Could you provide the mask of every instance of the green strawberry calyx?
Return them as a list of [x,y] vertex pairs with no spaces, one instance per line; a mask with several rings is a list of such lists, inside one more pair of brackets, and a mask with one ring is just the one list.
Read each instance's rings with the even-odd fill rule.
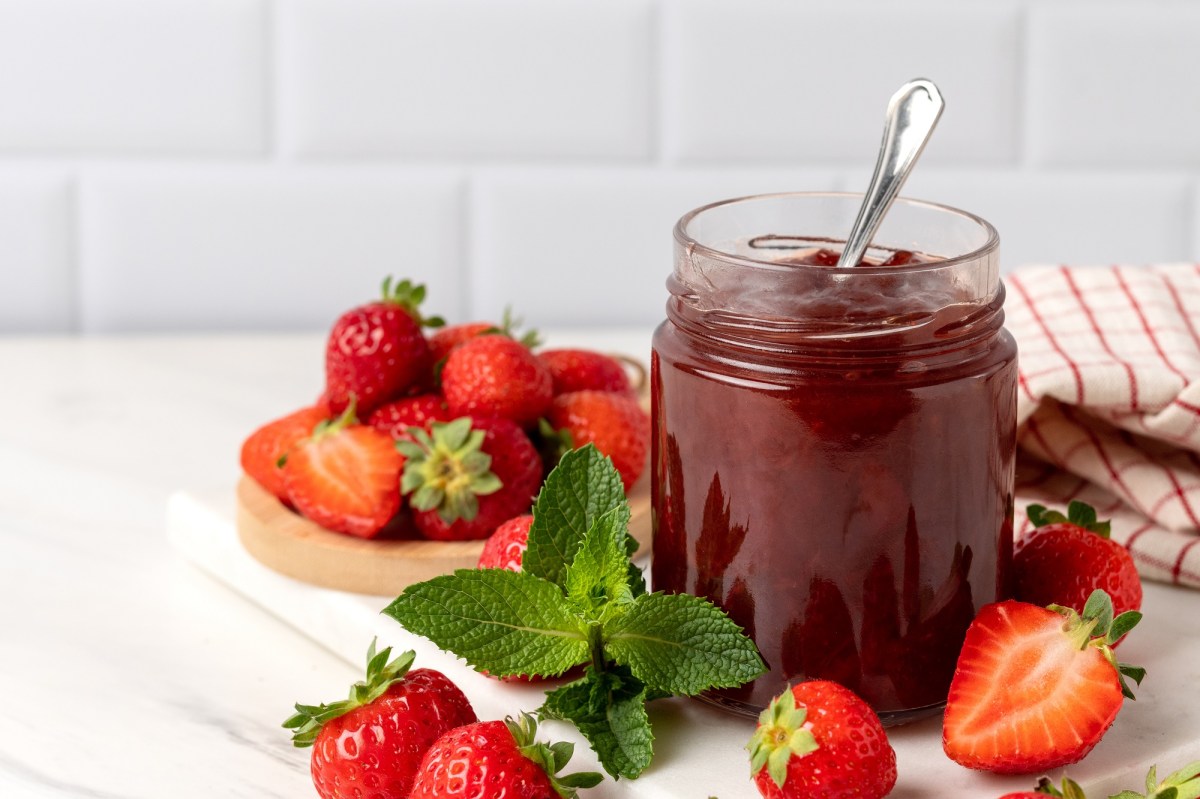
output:
[[1146,794],[1141,794],[1131,790],[1126,790],[1112,796],[1111,799],[1197,799],[1200,795],[1200,761],[1195,761],[1170,775],[1161,782],[1157,782],[1156,765],[1150,768],[1146,781]]
[[414,284],[410,279],[404,279],[393,285],[393,278],[389,276],[384,279],[382,286],[383,301],[401,306],[420,326],[435,328],[444,326],[445,322],[443,318],[437,316],[429,317],[422,317],[418,306],[425,300],[426,290],[424,284]]
[[414,651],[406,651],[390,661],[391,646],[376,653],[376,641],[372,640],[367,655],[366,679],[352,685],[347,699],[317,706],[298,704],[294,705],[297,712],[284,721],[282,726],[293,731],[293,745],[299,748],[312,746],[320,730],[326,723],[355,709],[373,702],[385,693],[392,685],[405,679],[415,659]]
[[505,717],[505,723],[522,755],[536,764],[545,772],[553,788],[562,799],[576,799],[578,789],[595,787],[603,778],[601,774],[594,772],[579,772],[566,775],[559,774],[573,756],[575,746],[567,741],[550,744],[536,741],[537,721],[529,713],[521,712],[519,719]]
[[1048,509],[1044,506],[1037,504],[1027,506],[1027,516],[1037,529],[1054,524],[1068,523],[1092,532],[1105,539],[1109,539],[1111,534],[1111,520],[1098,521],[1096,509],[1084,502],[1076,500],[1070,502],[1068,506],[1068,513],[1064,516],[1061,512]]
[[1103,589],[1096,589],[1089,597],[1081,614],[1071,608],[1053,604],[1048,609],[1064,617],[1063,631],[1077,648],[1082,651],[1090,647],[1098,649],[1117,672],[1123,695],[1131,700],[1136,698],[1126,680],[1127,676],[1139,685],[1147,672],[1144,668],[1118,662],[1111,647],[1135,627],[1143,617],[1139,611],[1129,611],[1115,616],[1112,600]]
[[1087,799],[1080,785],[1064,775],[1060,789],[1047,777],[1043,776],[1038,782],[1033,792],[1063,799]]
[[807,708],[803,706],[797,707],[793,691],[789,688],[771,702],[759,717],[758,726],[746,748],[750,753],[752,779],[766,766],[771,779],[779,788],[783,787],[786,780],[789,764],[793,757],[803,757],[820,748],[811,731],[811,724],[807,723]]
[[461,417],[450,422],[433,422],[429,432],[412,426],[408,430],[413,440],[398,440],[396,447],[406,458],[401,484],[401,494],[410,495],[410,506],[419,511],[437,510],[444,523],[450,524],[459,519],[470,521],[478,515],[478,497],[495,493],[503,487],[502,480],[490,470],[492,457],[481,450],[486,432],[472,428],[470,417]]

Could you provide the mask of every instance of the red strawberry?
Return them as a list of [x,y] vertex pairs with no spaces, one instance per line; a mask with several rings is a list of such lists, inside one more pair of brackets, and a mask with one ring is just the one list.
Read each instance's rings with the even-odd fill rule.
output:
[[1004,795],[999,799],[1042,799],[1046,796],[1058,797],[1062,799],[1087,799],[1081,787],[1074,781],[1064,776],[1061,789],[1055,786],[1048,777],[1042,777],[1033,790],[1027,791],[1014,792]]
[[311,436],[316,425],[327,418],[318,406],[301,409],[265,425],[254,431],[243,443],[240,454],[240,463],[243,470],[266,490],[285,502],[289,501],[280,462],[297,443]]
[[452,414],[494,415],[509,419],[523,427],[530,427],[544,414],[553,397],[552,378],[548,369],[528,348],[507,336],[491,334],[470,339],[451,351],[441,372],[442,390]]
[[433,360],[435,364],[445,359],[454,348],[468,340],[485,334],[501,332],[501,327],[493,323],[480,321],[447,326],[438,330],[430,336],[429,342]]
[[417,427],[428,430],[431,423],[435,421],[448,421],[453,418],[440,396],[433,394],[426,394],[390,402],[376,409],[369,417],[367,424],[397,440],[411,440],[410,427]]
[[1038,505],[1029,505],[1027,512],[1036,529],[1019,541],[1014,557],[1015,599],[1041,606],[1058,604],[1082,611],[1084,604],[1095,589],[1103,589],[1111,597],[1116,614],[1141,609],[1143,589],[1130,552],[1122,545],[1109,539],[1110,522],[1097,522],[1095,510],[1086,503],[1070,502],[1067,517]]
[[465,540],[486,538],[503,522],[528,511],[542,480],[542,465],[538,453],[522,430],[506,419],[463,417],[448,423],[434,422],[429,433],[412,427],[413,440],[396,444],[407,458],[402,483],[403,493],[409,497],[415,524],[427,538],[438,540]]
[[584,390],[592,390],[628,393],[633,391],[628,376],[620,362],[610,356],[597,352],[579,349],[542,350],[537,356],[549,369],[553,379],[554,395]]
[[1125,696],[1133,696],[1124,679],[1127,675],[1139,683],[1145,670],[1117,663],[1110,646],[1137,623],[1141,613],[1132,612],[1113,618],[1111,600],[1099,589],[1088,599],[1083,614],[1057,605],[1046,608],[1011,600],[984,606],[968,629],[949,691],[944,717],[943,744],[948,757],[965,766],[1000,773],[1030,773],[1078,762],[1094,747],[1114,721]]
[[511,309],[506,308],[503,315],[503,321],[499,324],[481,321],[460,324],[446,327],[436,332],[429,340],[435,364],[444,360],[455,347],[472,338],[488,334],[500,334],[517,340],[531,350],[540,344],[537,331],[532,330],[521,335],[517,332],[523,320],[512,315]]
[[296,705],[296,713],[282,724],[293,731],[293,744],[298,747],[313,746],[311,773],[318,794],[325,799],[368,795],[377,799],[407,799],[422,758],[431,745],[450,729],[477,722],[477,716],[459,688],[438,671],[426,669],[409,670],[415,655],[410,650],[389,663],[390,647],[376,654],[374,641],[369,648],[366,680],[353,685],[348,699],[318,706]]
[[400,508],[400,475],[405,462],[391,437],[371,427],[356,424],[352,404],[338,419],[321,424],[310,438],[296,446],[288,455],[283,472],[289,498],[300,513],[325,528],[365,538],[376,536]]
[[527,546],[529,532],[533,519],[532,515],[525,514],[511,519],[501,524],[486,540],[477,565],[478,568],[497,568],[517,572],[521,571],[523,554]]
[[529,714],[522,713],[520,720],[490,721],[467,725],[446,733],[427,750],[415,780],[410,799],[570,799],[577,797],[577,789],[593,787],[601,781],[601,775],[593,772],[581,772],[561,776],[557,774],[573,754],[573,745],[565,743],[550,745],[535,742],[536,722]]
[[609,457],[621,475],[625,491],[630,490],[642,473],[645,465],[650,435],[650,417],[631,396],[609,392],[593,391],[579,391],[560,395],[554,399],[547,415],[548,424],[561,435],[564,431],[570,435],[570,447],[581,447],[591,443],[603,454]]
[[862,799],[881,799],[893,789],[897,777],[895,753],[877,716],[864,701],[848,689],[834,682],[815,680],[797,684],[774,699],[759,717],[758,726],[747,748],[750,752],[752,777],[761,794],[768,799],[790,799],[794,797],[858,797]]
[[323,400],[333,414],[340,413],[354,399],[359,413],[365,416],[380,405],[426,383],[431,377],[432,363],[429,346],[421,330],[422,325],[434,327],[443,324],[439,318],[421,318],[418,308],[425,295],[425,287],[403,280],[393,288],[389,277],[383,283],[383,299],[353,309],[340,316],[330,332],[326,348],[326,386]]

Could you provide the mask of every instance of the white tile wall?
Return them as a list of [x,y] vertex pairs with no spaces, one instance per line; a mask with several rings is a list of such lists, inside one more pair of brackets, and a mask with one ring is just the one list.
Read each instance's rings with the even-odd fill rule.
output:
[[294,329],[314,326],[327,327],[340,312],[377,296],[384,275],[408,276],[428,286],[430,299],[451,316],[461,314],[462,179],[457,173],[422,169],[302,168],[249,167],[116,170],[84,174],[82,186],[81,282],[84,332],[167,329]]
[[280,77],[283,94],[283,130],[288,149],[300,155],[345,156],[367,154],[537,158],[564,157],[645,158],[650,148],[651,4],[645,0],[504,0],[458,0],[297,0],[281,5]]
[[1077,166],[1116,165],[1200,168],[1200,8],[1194,3],[1153,2],[1091,3],[1084,8],[1074,4],[1033,8],[1029,21],[1028,120],[1031,154],[1036,164]]
[[261,0],[0,0],[0,154],[6,150],[159,153],[256,153],[264,147],[265,62],[264,57],[265,13]]
[[1086,265],[1135,264],[1184,260],[1194,255],[1190,240],[1190,181],[1182,177],[1131,173],[1081,174],[1073,172],[1032,173],[1010,170],[956,170],[933,168],[915,172],[904,194],[971,210],[989,220],[1001,234],[1001,265],[1006,271],[1018,265],[1033,263],[1061,263]]
[[673,222],[685,209],[722,197],[763,190],[861,188],[874,161],[886,99],[902,81],[922,74],[940,83],[948,109],[906,193],[975,209],[1000,227],[1006,268],[1026,262],[1100,263],[1200,259],[1200,8],[1191,0],[1007,0],[996,2],[853,0],[203,0],[0,0],[0,280],[0,332],[323,328],[345,307],[372,297],[388,272],[429,282],[432,307],[452,318],[491,316],[510,303],[534,325],[648,323],[660,318]]
[[664,285],[672,264],[672,227],[686,211],[714,200],[757,193],[792,190],[796,187],[839,188],[837,176],[831,171],[764,170],[592,169],[513,169],[485,173],[477,179],[472,197],[473,217],[470,294],[472,311],[485,318],[497,318],[507,303],[532,324],[568,326],[618,324],[652,325],[662,318],[666,295]]
[[76,307],[75,284],[70,251],[72,217],[70,181],[62,170],[36,170],[0,167],[0,328],[1,333],[69,331],[73,327]]
[[665,150],[669,156],[680,161],[767,160],[808,163],[859,163],[878,146],[886,101],[903,82],[916,77],[934,78],[946,98],[948,111],[924,156],[930,162],[1003,163],[1015,160],[1018,140],[1019,18],[1016,8],[978,4],[850,2],[783,3],[760,0],[679,0],[668,5],[665,32],[665,101],[672,112],[665,121]]

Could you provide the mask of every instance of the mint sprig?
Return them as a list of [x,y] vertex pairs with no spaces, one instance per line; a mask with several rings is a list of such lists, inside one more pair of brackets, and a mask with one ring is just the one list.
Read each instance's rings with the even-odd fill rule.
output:
[[653,739],[645,702],[671,695],[693,695],[708,689],[738,686],[766,670],[754,644],[732,620],[707,600],[687,595],[647,594],[641,571],[630,561],[637,544],[628,533],[630,510],[613,463],[590,446],[567,453],[548,477],[536,501],[522,573],[493,570],[463,570],[409,587],[383,611],[409,629],[494,675],[558,675],[578,664],[588,664],[584,677],[548,693],[541,715],[573,722],[595,750],[602,766],[613,776],[635,778],[650,764]]

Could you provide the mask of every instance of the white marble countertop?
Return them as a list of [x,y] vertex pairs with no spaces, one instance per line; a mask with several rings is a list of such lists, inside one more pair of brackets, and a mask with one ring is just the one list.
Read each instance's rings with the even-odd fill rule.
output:
[[[293,749],[279,724],[295,702],[336,698],[360,671],[192,566],[168,546],[164,527],[168,498],[182,488],[208,494],[231,490],[238,476],[237,451],[244,436],[256,426],[317,396],[321,381],[321,335],[86,338],[0,338],[0,559],[0,696],[0,797],[315,797],[307,772],[307,754]],[[1161,753],[1168,770],[1200,755],[1163,726],[1178,723],[1190,735],[1200,730],[1200,667],[1189,666],[1196,679],[1171,694],[1148,678],[1147,701],[1123,712],[1117,726],[1143,730],[1140,757]],[[1200,630],[1200,595],[1154,586],[1147,603],[1171,611],[1161,630],[1178,634],[1176,651],[1195,646]],[[555,344],[601,345],[634,353],[648,350],[649,330],[602,336],[561,334],[550,339]],[[1141,650],[1132,638],[1121,654],[1164,657]],[[1151,718],[1155,703],[1172,712]],[[925,796],[923,791],[900,790],[896,796]],[[1139,774],[1122,781],[1137,786]]]

